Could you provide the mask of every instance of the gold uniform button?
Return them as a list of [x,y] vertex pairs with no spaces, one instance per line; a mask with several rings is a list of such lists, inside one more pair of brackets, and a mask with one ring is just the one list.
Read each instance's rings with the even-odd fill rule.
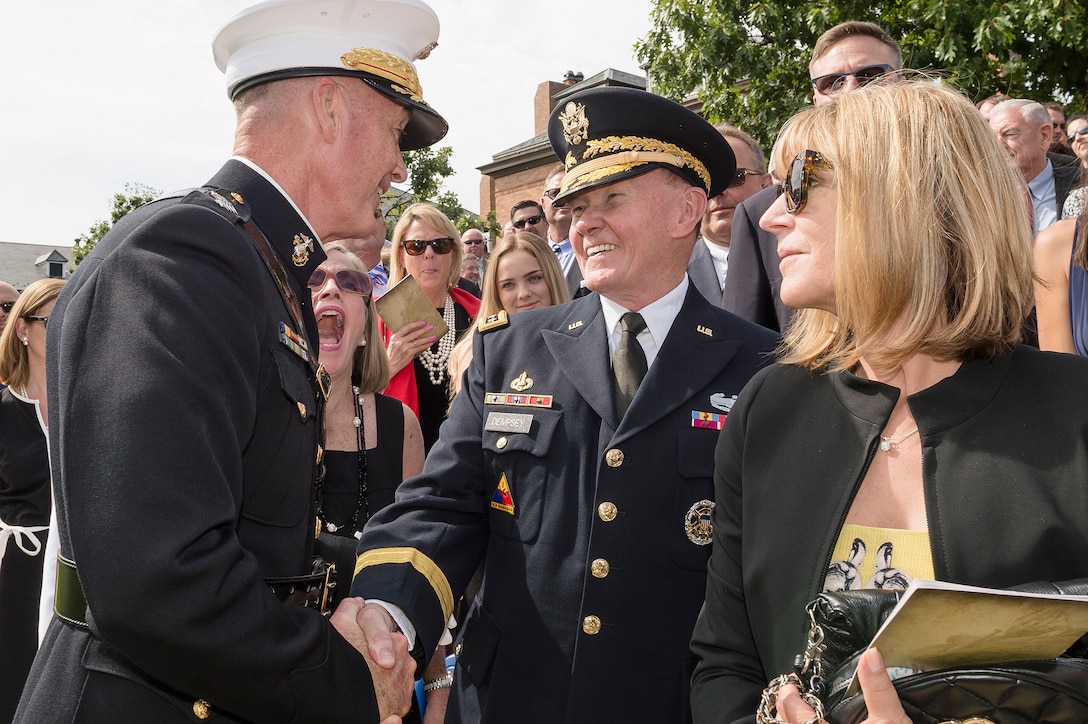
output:
[[497,449],[501,450],[505,448],[508,443],[508,439],[505,437],[501,437],[497,439],[496,444]]
[[594,615],[584,617],[582,626],[584,633],[591,635],[595,635],[600,632],[602,624],[600,618]]
[[597,513],[600,519],[605,522],[612,522],[617,516],[618,510],[614,503],[608,502],[604,502],[598,505]]
[[620,467],[624,461],[624,454],[621,450],[613,448],[607,451],[605,457],[607,465],[614,468]]
[[197,699],[193,705],[193,711],[196,717],[202,720],[210,718],[211,713],[211,706],[209,702],[203,699]]
[[604,559],[598,558],[591,562],[591,572],[594,577],[599,578],[604,578],[608,576],[610,571],[610,564]]

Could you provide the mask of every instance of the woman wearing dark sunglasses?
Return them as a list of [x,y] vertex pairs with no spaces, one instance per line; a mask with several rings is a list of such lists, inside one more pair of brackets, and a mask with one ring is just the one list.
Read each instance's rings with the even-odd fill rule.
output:
[[[695,628],[692,647],[699,660],[692,682],[694,723],[751,720],[766,686],[777,695],[777,709],[757,721],[807,722],[819,719],[792,684],[768,687],[768,682],[793,670],[795,656],[804,651],[809,628],[804,606],[824,590],[903,587],[917,577],[1000,589],[1029,581],[1061,581],[1088,576],[1088,511],[1083,500],[1088,473],[1088,361],[1018,345],[1033,302],[1032,242],[1022,183],[993,134],[969,100],[948,85],[913,81],[876,83],[799,114],[784,126],[772,162],[782,178],[781,194],[760,223],[778,237],[783,301],[799,310],[785,336],[778,363],[758,372],[733,405],[716,452],[716,502],[705,608]],[[870,648],[857,667],[870,721],[909,724],[879,651]]]
[[422,429],[425,450],[429,451],[438,437],[438,430],[447,413],[449,389],[448,361],[456,340],[470,328],[479,311],[480,299],[457,287],[463,253],[456,227],[436,206],[426,203],[410,205],[403,213],[394,228],[391,243],[392,250],[389,283],[391,287],[406,276],[413,276],[450,329],[440,340],[434,333],[432,326],[422,320],[406,324],[400,330],[389,330],[382,324],[392,375],[387,394],[406,403],[417,414]]
[[51,510],[50,476],[46,424],[48,418],[46,393],[45,344],[48,318],[65,282],[56,278],[31,282],[14,303],[0,339],[0,377],[9,385],[0,392],[0,649],[4,657],[4,672],[0,679],[0,721],[11,721],[37,648],[39,627],[39,594],[42,589],[43,568]]

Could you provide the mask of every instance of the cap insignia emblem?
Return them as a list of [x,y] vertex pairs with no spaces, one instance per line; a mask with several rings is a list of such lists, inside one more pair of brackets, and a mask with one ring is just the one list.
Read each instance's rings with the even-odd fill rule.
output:
[[693,504],[685,516],[684,522],[686,535],[692,543],[701,546],[705,546],[711,543],[713,532],[712,514],[715,504],[709,500],[702,500]]
[[397,55],[373,48],[356,48],[341,56],[341,60],[346,67],[383,78],[396,86],[400,86],[404,88],[393,88],[401,93],[405,87],[409,91],[405,94],[415,100],[422,97],[422,91],[417,74],[412,64]]
[[294,244],[292,258],[293,263],[298,267],[305,266],[308,262],[310,253],[314,251],[313,240],[303,234],[294,235],[293,244]]
[[527,372],[523,371],[518,377],[511,381],[510,386],[512,389],[518,392],[523,392],[533,387],[534,381],[533,379],[528,377]]
[[567,103],[564,109],[558,116],[563,128],[564,137],[568,145],[578,145],[588,138],[589,122],[585,114],[585,105],[571,101]]

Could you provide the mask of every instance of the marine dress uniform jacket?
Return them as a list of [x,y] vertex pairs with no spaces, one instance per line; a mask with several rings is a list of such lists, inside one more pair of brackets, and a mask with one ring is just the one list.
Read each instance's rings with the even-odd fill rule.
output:
[[424,652],[434,649],[455,600],[486,553],[483,587],[461,627],[458,662],[447,722],[683,722],[689,720],[690,634],[703,599],[708,551],[704,517],[709,515],[716,427],[749,377],[766,362],[777,336],[708,304],[690,284],[684,303],[622,422],[615,418],[607,334],[599,297],[594,293],[570,303],[513,316],[508,327],[477,334],[468,376],[421,476],[402,484],[396,503],[380,512],[364,533],[353,593],[400,605],[416,627]]
[[[309,574],[314,537],[314,465],[319,432],[319,413],[306,362],[281,339],[281,322],[298,335],[317,339],[305,281],[324,257],[313,232],[286,198],[260,174],[237,160],[229,162],[208,185],[218,189],[220,203],[202,191],[149,204],[125,217],[87,256],[57,302],[49,329],[50,434],[62,555],[76,562],[89,608],[88,631],[53,618],[24,695],[19,722],[195,722],[209,715],[216,721],[305,722],[377,721],[372,682],[364,659],[313,609],[283,607],[261,579]],[[297,328],[253,240],[239,224],[251,215],[276,251],[303,306],[304,329]],[[292,251],[300,243],[304,264],[292,263]]]

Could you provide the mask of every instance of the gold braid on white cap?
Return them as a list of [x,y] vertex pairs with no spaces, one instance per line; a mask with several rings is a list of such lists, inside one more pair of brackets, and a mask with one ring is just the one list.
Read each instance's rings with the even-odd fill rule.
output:
[[342,55],[341,60],[346,67],[383,78],[392,82],[394,90],[410,97],[414,101],[423,104],[422,91],[418,76],[412,64],[397,55],[373,48],[356,48]]

